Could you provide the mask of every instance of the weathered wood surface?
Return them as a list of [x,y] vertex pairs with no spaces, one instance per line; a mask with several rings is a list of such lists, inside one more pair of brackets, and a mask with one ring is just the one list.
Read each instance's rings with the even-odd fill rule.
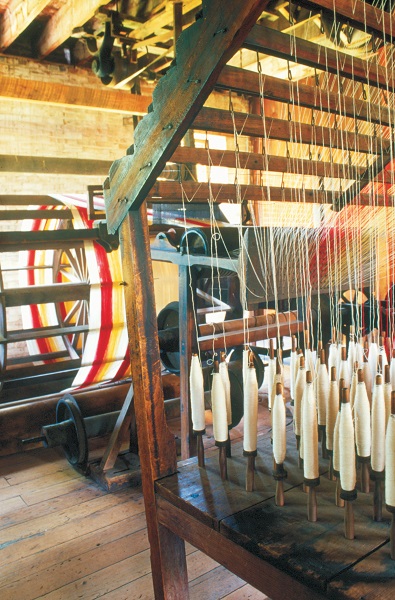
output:
[[243,43],[245,48],[315,68],[360,82],[391,91],[395,91],[395,81],[388,77],[388,72],[384,67],[377,65],[375,59],[369,62],[323,46],[260,25],[256,25],[248,35]]
[[287,120],[267,117],[263,120],[261,116],[236,112],[232,115],[230,111],[204,107],[194,121],[192,128],[233,135],[235,130],[240,135],[255,137],[265,137],[276,140],[318,146],[378,154],[382,153],[387,154],[390,146],[390,140],[384,138],[371,136],[353,131],[349,131],[297,122],[292,120],[292,107],[290,107],[291,120]]
[[184,536],[191,544],[224,565],[228,569],[258,589],[269,595],[272,600],[301,600],[323,600],[324,596],[298,582],[286,573],[274,567],[270,563],[262,561],[257,557],[206,525],[197,522],[191,515],[187,514],[163,498],[157,497],[159,519],[180,535]]
[[[245,4],[234,0],[221,0],[215,2],[203,1],[202,17],[182,33],[177,43],[177,59],[175,64],[159,82],[154,91],[152,111],[142,119],[135,131],[134,142],[134,155],[125,157],[113,164],[108,181],[104,183],[108,227],[112,232],[118,229],[127,212],[133,205],[136,209],[144,201],[156,178],[161,172],[210,93],[221,69],[242,43],[245,37],[267,4],[267,0],[251,0]],[[195,57],[200,57],[197,63]]]
[[[228,167],[235,168],[237,166],[243,169],[256,170],[271,172],[283,172],[301,174],[322,177],[338,178],[343,179],[360,179],[366,170],[366,167],[360,166],[350,166],[337,163],[304,159],[293,157],[289,159],[285,157],[269,154],[241,152],[236,156],[234,152],[229,150],[222,150],[195,148],[186,146],[177,148],[172,157],[172,161],[183,163],[190,163]],[[389,173],[385,182],[391,183],[391,178]],[[372,180],[368,179],[364,182],[367,183]]]
[[[128,600],[140,597],[145,600],[154,598],[150,568],[149,549],[141,488],[132,488],[120,493],[108,494],[73,470],[57,451],[52,449],[39,449],[34,451],[0,459],[0,593],[3,600],[33,600],[46,596],[52,600],[77,597],[92,598],[99,596],[105,600]],[[186,549],[191,596],[192,600],[217,600],[220,596],[234,600],[242,600],[244,592],[249,591],[253,600],[263,600],[264,596],[188,544]],[[103,451],[95,446],[93,453]]]
[[[1,172],[8,172],[31,173],[43,173],[79,175],[105,175],[108,171],[111,165],[111,161],[79,158],[71,158],[47,156],[7,155],[1,153],[0,158]],[[63,204],[60,202],[48,197],[39,203],[44,205],[53,204]],[[2,204],[2,200],[0,196],[0,205]]]
[[390,108],[343,94],[334,93],[315,85],[310,85],[281,79],[265,74],[261,77],[252,71],[229,66],[225,66],[217,79],[216,88],[231,90],[256,96],[263,95],[263,99],[275,100],[280,102],[294,104],[315,110],[348,117],[381,125],[390,126],[394,123],[395,115],[394,111]]
[[[381,524],[372,520],[372,494],[360,493],[354,505],[356,540],[345,540],[343,530],[343,511],[335,506],[335,485],[322,473],[320,485],[317,489],[318,509],[318,521],[314,523],[307,522],[307,495],[302,491],[303,473],[298,467],[293,432],[289,425],[287,439],[287,458],[284,465],[289,474],[285,482],[285,507],[279,507],[274,504],[275,484],[272,475],[273,463],[269,431],[261,437],[258,446],[257,470],[255,474],[256,490],[250,494],[244,491],[246,460],[241,454],[241,444],[233,444],[232,458],[228,460],[229,481],[223,482],[220,478],[216,452],[206,453],[206,470],[197,468],[192,459],[180,467],[177,474],[156,483],[157,496],[167,505],[172,503],[182,527],[187,528],[186,539],[190,540],[192,526],[199,541],[203,530],[212,528],[240,547],[261,559],[261,569],[265,569],[268,563],[302,584],[333,599],[358,598],[386,598],[395,593],[394,567],[388,557],[389,515],[385,514]],[[371,586],[369,577],[374,564],[378,564],[378,572]],[[321,474],[327,467],[327,461],[320,458]],[[384,582],[384,596],[380,596],[378,591],[380,582]],[[247,575],[248,569],[241,576],[252,583]],[[223,556],[216,560],[228,559],[225,550]],[[211,552],[206,544],[204,551]],[[268,593],[267,588],[259,588]],[[367,568],[362,567],[366,560]],[[376,560],[376,552],[380,552]]]
[[298,189],[283,187],[269,187],[257,185],[211,184],[200,182],[187,181],[180,183],[181,182],[166,181],[158,181],[150,191],[146,199],[152,202],[157,203],[157,202],[169,204],[176,203],[180,203],[185,195],[189,202],[206,203],[210,197],[215,201],[231,201],[235,202],[237,197],[250,202],[270,200],[285,201],[302,201],[312,203],[324,204],[333,202],[336,196],[335,192],[329,192],[312,189]]
[[387,42],[392,41],[395,29],[395,22],[394,15],[368,3],[360,0],[354,1],[351,7],[348,0],[302,0],[299,5],[314,9],[318,12],[323,11],[326,13],[335,13],[335,17],[338,22],[346,22],[360,30],[372,33],[381,38],[384,38]]
[[393,600],[395,593],[395,562],[390,558],[389,551],[389,543],[385,543],[382,547],[378,549],[372,554],[368,556],[351,568],[334,579],[328,586],[328,598],[339,598],[343,600],[352,600],[356,599],[371,600]]

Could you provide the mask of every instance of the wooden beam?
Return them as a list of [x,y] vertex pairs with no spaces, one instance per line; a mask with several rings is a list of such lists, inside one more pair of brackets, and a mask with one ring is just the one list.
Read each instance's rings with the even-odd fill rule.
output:
[[16,172],[21,173],[33,173],[83,175],[91,175],[104,176],[108,171],[112,161],[76,158],[66,158],[38,156],[12,155],[6,155],[2,154],[0,158],[1,172],[8,173]]
[[0,206],[16,206],[37,205],[54,206],[65,205],[59,200],[55,199],[50,196],[44,195],[0,195]]
[[2,52],[11,45],[11,44],[32,22],[50,2],[50,0],[10,0],[0,18],[0,51]]
[[87,283],[69,283],[65,284],[59,283],[54,283],[50,285],[40,285],[30,286],[26,288],[22,288],[4,289],[0,296],[4,298],[6,307],[13,307],[25,305],[50,303],[57,302],[65,302],[79,300],[89,300],[90,294],[90,285]]
[[223,202],[232,200],[234,203],[239,196],[242,200],[254,202],[259,201],[275,201],[304,202],[321,204],[332,203],[336,193],[327,191],[321,191],[313,189],[294,188],[252,185],[242,185],[197,183],[192,181],[186,181],[181,183],[168,181],[158,181],[148,194],[147,200],[150,202],[157,202],[166,204],[181,203],[184,192],[189,202],[206,203],[210,197],[217,202]]
[[[173,26],[173,2],[166,2],[166,3],[162,11],[155,16],[149,19],[146,23],[139,25],[133,33],[133,38],[142,40],[155,33],[157,33],[169,26]],[[182,2],[183,6],[183,11],[184,15],[198,8],[202,4],[202,0],[185,0]]]
[[15,220],[19,221],[25,219],[68,219],[72,220],[73,216],[71,211],[67,209],[61,211],[57,210],[41,210],[0,210],[0,221]]
[[[355,166],[350,167],[343,164],[305,159],[295,158],[289,158],[273,155],[266,155],[257,153],[239,152],[237,156],[234,151],[196,148],[184,146],[177,148],[172,157],[172,161],[179,163],[187,163],[218,166],[233,168],[237,166],[242,169],[257,170],[264,172],[294,173],[302,175],[357,180],[366,172],[365,167]],[[371,180],[367,179],[365,183]]]
[[68,0],[51,17],[39,39],[37,46],[38,56],[44,58],[69,38],[73,29],[84,25],[95,13],[103,3],[103,0],[85,0],[82,2],[79,0]]
[[366,31],[386,40],[392,42],[395,31],[395,18],[393,14],[383,11],[376,6],[373,6],[367,2],[359,0],[355,0],[350,7],[349,0],[302,0],[298,2],[302,6],[331,13],[338,21],[347,23],[362,31]]
[[[145,197],[184,135],[214,86],[217,77],[222,68],[242,43],[245,37],[267,4],[267,0],[251,0],[247,3],[241,3],[235,0],[219,0],[215,3],[204,2],[202,17],[182,33],[177,44],[177,62],[159,82],[154,91],[152,112],[145,116],[136,128],[134,139],[136,150],[134,156],[127,156],[114,163],[110,171],[110,177],[103,185],[107,210],[107,220],[110,231],[116,231],[132,205],[137,208],[143,202]],[[197,55],[200,59],[192,71],[190,65],[195,65]]]
[[339,51],[328,48],[257,24],[245,39],[242,47],[261,53],[266,54],[324,71],[393,92],[395,91],[395,82],[386,69],[376,63],[376,58],[366,61]]
[[[299,82],[293,82],[266,75],[262,75],[263,98],[291,104],[329,113],[392,127],[395,122],[395,111],[383,105],[376,105],[365,100],[351,97],[344,94],[334,93],[316,86],[307,85]],[[257,96],[261,95],[260,84],[260,78],[257,73],[235,67],[226,66],[220,74],[215,87],[220,89],[233,90],[238,92]]]
[[114,112],[141,115],[145,115],[152,98],[147,96],[132,94],[124,91],[99,88],[79,87],[46,81],[31,80],[5,76],[0,76],[0,98],[13,98],[17,100],[67,106],[86,109],[97,109]]
[[292,121],[292,108],[291,112],[291,121],[267,117],[265,119],[265,128],[261,116],[257,115],[241,113],[234,113],[233,117],[229,111],[209,108],[203,108],[193,122],[193,128],[213,132],[234,135],[234,125],[239,135],[271,139],[293,143],[301,143],[313,146],[335,148],[348,151],[378,154],[389,152],[390,140],[349,131],[296,122]]

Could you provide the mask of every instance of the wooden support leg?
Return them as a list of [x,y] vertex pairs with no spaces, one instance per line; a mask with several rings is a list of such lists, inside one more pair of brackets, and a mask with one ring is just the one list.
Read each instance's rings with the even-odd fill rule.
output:
[[135,395],[134,400],[138,432],[142,483],[146,514],[148,535],[151,551],[151,561],[155,600],[175,600],[179,598],[188,599],[188,587],[184,544],[179,537],[160,526],[158,522],[155,495],[155,480],[175,472],[177,468],[176,446],[174,437],[168,429],[165,417],[156,316],[146,205],[144,203],[138,211],[129,212],[122,225],[121,232],[121,249],[125,295],[125,305],[131,356],[132,375]]

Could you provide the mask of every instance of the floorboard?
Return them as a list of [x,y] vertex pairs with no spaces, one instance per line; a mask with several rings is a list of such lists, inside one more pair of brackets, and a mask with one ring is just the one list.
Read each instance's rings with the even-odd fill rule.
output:
[[[8,457],[0,457],[0,596],[2,600],[66,600],[103,598],[103,600],[154,600],[143,498],[140,488],[131,488],[112,493],[106,492],[71,468],[59,450],[43,448]],[[209,557],[186,544],[191,600],[264,600],[265,596],[225,569]],[[211,438],[207,436],[207,447],[211,447]]]

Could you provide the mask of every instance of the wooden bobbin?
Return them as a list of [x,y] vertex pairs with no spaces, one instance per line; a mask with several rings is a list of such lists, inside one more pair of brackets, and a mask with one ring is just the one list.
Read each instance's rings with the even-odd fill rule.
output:
[[257,451],[243,451],[243,456],[247,457],[246,476],[245,484],[245,488],[247,492],[251,492],[254,490],[255,472],[255,460],[257,455]]
[[320,479],[319,477],[315,479],[304,479],[304,485],[306,486],[308,495],[307,500],[307,518],[309,522],[317,522],[317,505],[316,488],[320,483]]
[[287,479],[287,472],[284,468],[284,464],[278,464],[274,459],[273,476],[276,482],[275,505],[282,507],[285,503],[283,482],[286,477]]
[[203,436],[206,432],[205,428],[204,430],[199,431],[193,430],[193,435],[197,436],[196,437],[197,443],[197,448],[198,466],[202,468],[206,467],[205,466],[205,453],[204,449]]

